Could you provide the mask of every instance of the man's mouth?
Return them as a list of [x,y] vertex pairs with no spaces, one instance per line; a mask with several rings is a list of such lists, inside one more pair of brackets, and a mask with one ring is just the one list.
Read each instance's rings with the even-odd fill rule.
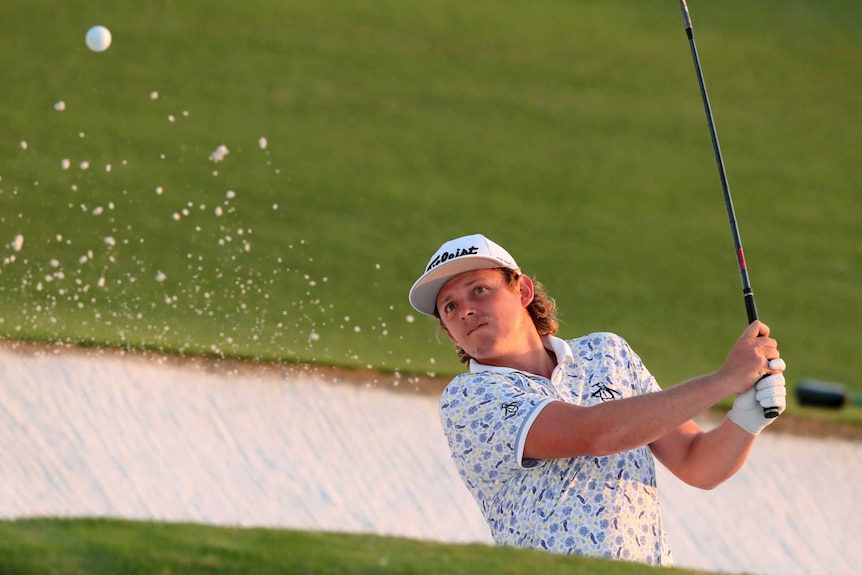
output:
[[469,336],[476,331],[481,328],[487,325],[487,323],[483,322],[479,323],[469,330],[466,335]]

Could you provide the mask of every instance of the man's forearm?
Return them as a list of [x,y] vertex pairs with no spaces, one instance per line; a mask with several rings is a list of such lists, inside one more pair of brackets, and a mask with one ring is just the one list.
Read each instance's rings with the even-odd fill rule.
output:
[[553,402],[544,408],[531,427],[525,448],[525,456],[538,459],[617,453],[645,445],[657,440],[709,408],[733,391],[732,386],[719,374],[702,376],[660,392],[606,402],[590,407],[583,407],[560,402]]
[[703,489],[711,489],[719,485],[738,471],[748,457],[756,436],[749,433],[726,417],[719,426],[707,432],[703,432],[692,422],[684,425],[657,441],[651,444],[653,454],[675,475],[688,484]]

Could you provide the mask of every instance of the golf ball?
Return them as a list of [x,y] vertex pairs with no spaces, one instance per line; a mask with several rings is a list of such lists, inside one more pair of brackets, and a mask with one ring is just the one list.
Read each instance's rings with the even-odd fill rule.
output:
[[96,52],[101,52],[107,49],[111,44],[112,39],[111,32],[103,26],[98,25],[89,29],[86,34],[85,40],[89,49]]

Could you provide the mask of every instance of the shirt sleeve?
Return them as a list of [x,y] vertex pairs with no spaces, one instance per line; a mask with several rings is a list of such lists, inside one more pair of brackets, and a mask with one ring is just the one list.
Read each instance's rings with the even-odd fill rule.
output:
[[530,427],[540,412],[554,398],[521,389],[510,376],[486,372],[461,374],[448,385],[440,399],[440,418],[452,455],[459,473],[469,486],[477,483],[502,481],[513,474],[538,465],[540,461],[523,459],[523,450]]

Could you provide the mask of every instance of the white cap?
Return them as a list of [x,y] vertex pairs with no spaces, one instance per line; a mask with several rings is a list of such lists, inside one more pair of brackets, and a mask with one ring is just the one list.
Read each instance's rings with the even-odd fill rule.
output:
[[468,271],[496,268],[506,268],[518,271],[519,267],[510,254],[499,245],[480,234],[475,234],[454,239],[443,244],[431,258],[422,275],[413,285],[409,293],[409,301],[416,310],[426,315],[434,316],[437,297],[444,284],[455,276]]

